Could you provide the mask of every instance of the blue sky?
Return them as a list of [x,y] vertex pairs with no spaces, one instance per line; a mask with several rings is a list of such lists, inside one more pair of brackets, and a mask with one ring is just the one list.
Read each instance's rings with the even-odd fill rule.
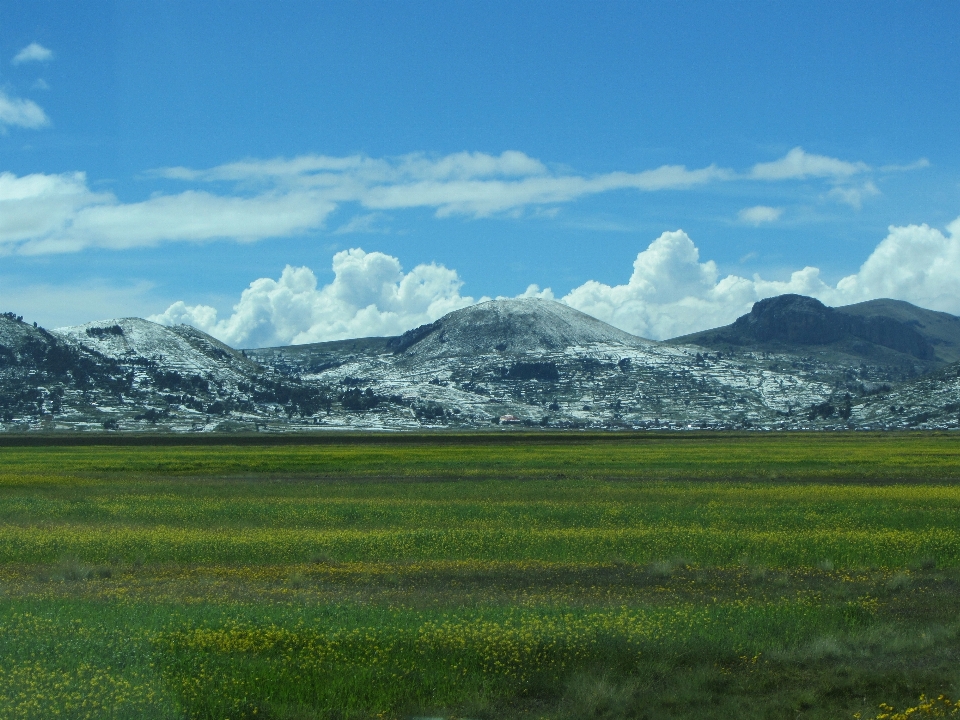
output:
[[960,294],[950,279],[960,272],[960,142],[957,133],[960,5],[955,2],[875,3],[703,3],[49,2],[10,2],[0,21],[0,305],[50,327],[129,314],[192,323],[236,345],[276,344],[396,332],[485,297],[545,293],[636,333],[661,338],[731,321],[761,296],[797,290],[837,305],[887,295],[960,314]]

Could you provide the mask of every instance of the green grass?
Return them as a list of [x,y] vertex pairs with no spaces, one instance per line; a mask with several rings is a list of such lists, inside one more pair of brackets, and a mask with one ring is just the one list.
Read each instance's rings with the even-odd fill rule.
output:
[[[458,479],[561,479],[565,478],[632,479],[716,479],[928,481],[960,480],[960,434],[776,433],[759,434],[659,433],[490,433],[412,435],[222,436],[216,438],[65,436],[0,438],[0,470],[10,483],[18,477],[84,476],[110,474],[161,476],[306,476],[319,478]],[[26,446],[46,440],[49,445]]]
[[106,438],[100,446],[88,438],[4,439],[0,451],[0,716],[15,718],[354,718],[427,716],[487,718],[685,717],[828,718],[876,717],[880,702],[916,706],[919,696],[960,693],[960,436],[841,434],[672,435],[488,434],[255,438]]

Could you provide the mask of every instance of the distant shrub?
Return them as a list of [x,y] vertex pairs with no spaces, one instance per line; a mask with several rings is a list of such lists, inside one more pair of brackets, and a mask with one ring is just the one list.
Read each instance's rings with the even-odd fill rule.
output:
[[811,420],[815,420],[819,418],[826,419],[833,417],[836,412],[836,408],[830,403],[825,401],[825,402],[811,406],[808,413],[808,418]]
[[381,398],[377,395],[369,388],[362,392],[359,388],[353,388],[341,394],[339,399],[344,409],[348,411],[357,412],[362,412],[373,408],[380,404]]
[[560,377],[556,363],[552,362],[518,362],[512,364],[505,375],[508,379],[521,380],[558,381]]
[[161,419],[169,416],[169,410],[165,409],[162,410],[154,408],[148,408],[145,412],[135,415],[134,420],[146,420],[150,422],[155,422]]
[[85,329],[86,334],[91,337],[102,338],[110,336],[124,336],[124,331],[118,324],[106,327],[93,327]]
[[421,421],[427,421],[442,420],[446,414],[442,405],[433,401],[428,401],[425,405],[414,407],[414,413],[417,419]]

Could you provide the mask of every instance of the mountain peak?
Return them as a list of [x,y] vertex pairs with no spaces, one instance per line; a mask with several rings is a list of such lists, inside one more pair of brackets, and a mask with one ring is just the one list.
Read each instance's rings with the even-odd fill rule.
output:
[[213,372],[223,364],[243,373],[254,366],[240,353],[212,337],[190,326],[180,325],[169,327],[136,317],[126,317],[99,321],[53,330],[55,334],[69,341],[92,349],[108,357],[116,359],[135,355],[147,358],[162,358],[189,372]]
[[419,357],[432,356],[476,355],[494,353],[524,353],[554,351],[568,347],[600,343],[616,343],[636,346],[648,342],[559,302],[537,298],[491,300],[449,313],[433,323],[416,328],[392,340],[387,347],[395,352]]
[[762,299],[755,303],[750,313],[742,316],[730,325],[673,339],[671,343],[695,344],[710,347],[746,347],[775,352],[796,352],[812,347],[850,359],[859,358],[886,365],[899,365],[919,362],[930,368],[955,361],[960,355],[960,318],[923,309],[902,301],[878,300],[845,307],[831,308],[814,298],[791,294]]
[[786,294],[764,299],[754,303],[750,313],[737,319],[733,325],[735,329],[757,340],[764,341],[774,340],[804,344],[828,344],[841,338],[845,331],[841,323],[837,322],[836,311],[814,298],[795,294]]

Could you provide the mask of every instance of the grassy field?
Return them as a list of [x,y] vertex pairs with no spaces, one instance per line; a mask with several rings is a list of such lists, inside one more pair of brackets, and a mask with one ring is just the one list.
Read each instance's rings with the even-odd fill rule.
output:
[[478,433],[473,435],[159,438],[0,437],[0,718],[142,718],[853,718],[960,717],[960,531],[960,435],[779,434],[663,435]]

